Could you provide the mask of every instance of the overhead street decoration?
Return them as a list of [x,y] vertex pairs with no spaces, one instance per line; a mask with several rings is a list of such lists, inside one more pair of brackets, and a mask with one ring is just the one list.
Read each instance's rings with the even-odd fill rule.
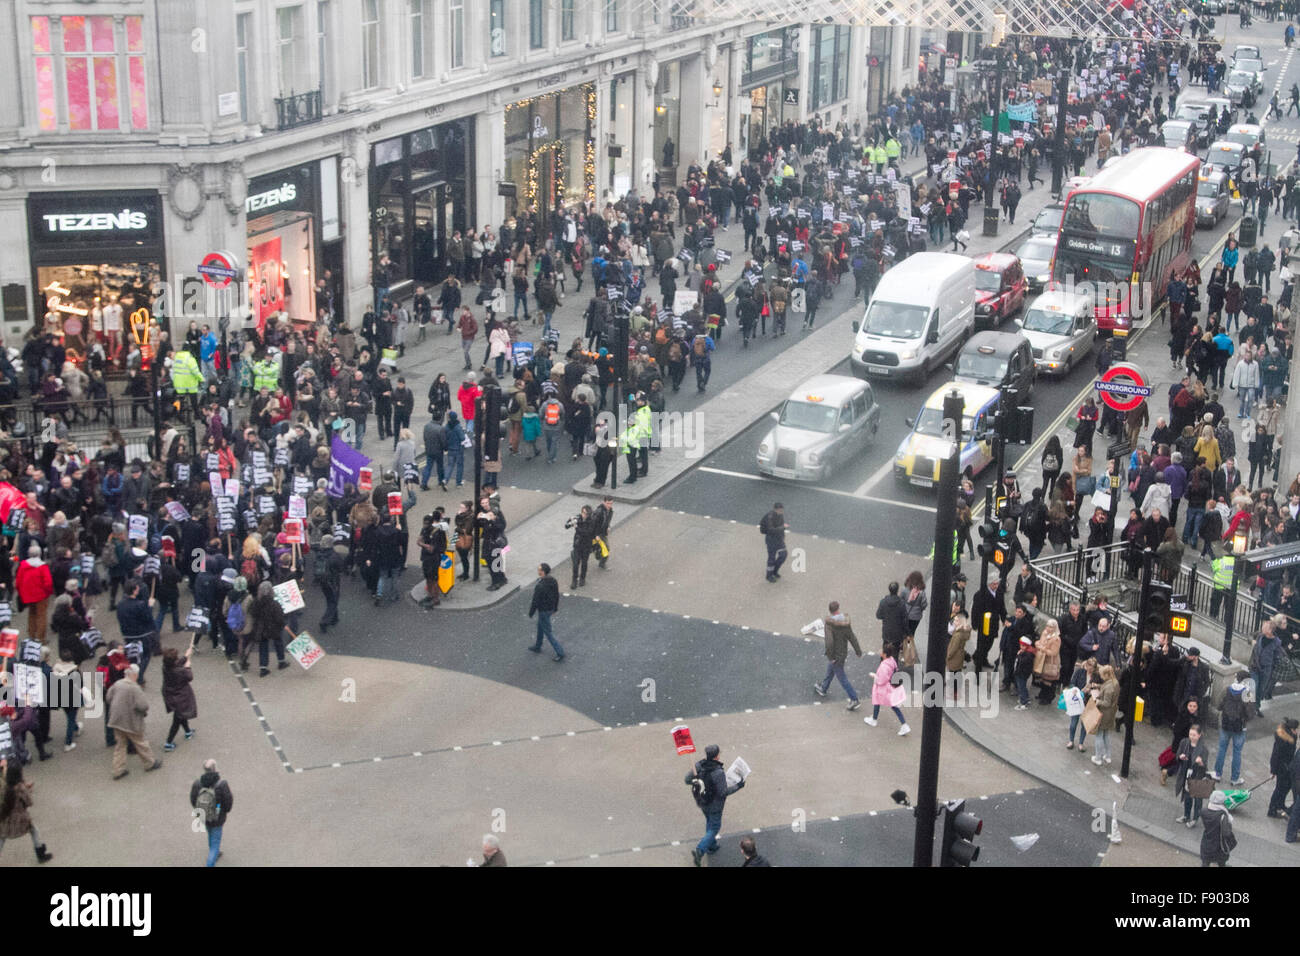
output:
[[[990,34],[994,45],[1010,34],[1072,38],[1120,36],[1124,40],[1130,39],[1126,25],[1131,22],[1133,13],[1115,0],[1078,0],[1070,4],[1052,4],[1031,0],[954,0],[940,4],[929,0],[805,0],[799,3],[778,4],[749,0],[634,0],[635,6],[652,14],[655,23],[673,23],[675,28],[697,24],[749,21],[796,24],[811,22],[883,27],[904,26]],[[1150,4],[1143,6],[1143,16],[1165,36],[1178,34],[1177,25]],[[1174,16],[1182,5],[1175,5],[1170,8]]]

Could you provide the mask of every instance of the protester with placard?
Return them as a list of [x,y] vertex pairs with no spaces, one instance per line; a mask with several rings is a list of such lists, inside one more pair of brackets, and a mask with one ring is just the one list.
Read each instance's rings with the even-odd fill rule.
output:
[[19,566],[15,580],[16,591],[20,604],[28,608],[28,635],[35,640],[44,642],[47,630],[47,620],[49,600],[53,594],[53,581],[51,572],[41,556],[41,546],[33,544],[27,549],[27,558]]
[[248,670],[248,657],[253,644],[257,644],[259,657],[259,677],[266,677],[269,673],[269,644],[274,643],[278,663],[277,668],[283,670],[289,666],[285,656],[284,635],[292,640],[294,636],[286,626],[285,612],[273,594],[273,586],[270,581],[262,581],[256,595],[247,606],[248,629],[247,636],[240,653],[240,665],[243,670]]

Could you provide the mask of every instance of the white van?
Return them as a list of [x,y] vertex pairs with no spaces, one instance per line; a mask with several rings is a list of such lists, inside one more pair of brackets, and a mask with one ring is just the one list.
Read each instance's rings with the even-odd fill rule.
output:
[[965,339],[973,332],[975,321],[975,270],[972,258],[949,253],[925,252],[912,255],[886,272],[880,279],[861,322],[853,322],[855,338],[850,357],[851,368],[858,377],[876,376],[911,379],[922,383],[930,371],[957,353]]

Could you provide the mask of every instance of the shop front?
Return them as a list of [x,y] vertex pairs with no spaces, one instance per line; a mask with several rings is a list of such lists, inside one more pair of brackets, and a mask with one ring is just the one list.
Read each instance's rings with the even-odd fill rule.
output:
[[321,163],[313,162],[250,179],[245,206],[247,225],[247,272],[249,287],[249,304],[259,331],[271,315],[284,311],[296,325],[314,322],[314,286],[318,270],[320,245],[320,191]]
[[[507,214],[514,216],[532,207],[537,213],[540,227],[544,230],[551,215],[564,208],[596,199],[596,139],[597,89],[595,84],[588,83],[505,105],[505,156],[506,180],[517,185],[515,197],[507,199]],[[632,109],[629,93],[627,110]]]
[[166,274],[162,204],[157,192],[116,191],[71,193],[32,193],[28,199],[28,238],[37,315],[32,327],[55,335],[75,362],[84,360],[90,342],[99,339],[110,358],[119,358],[129,337],[146,347],[150,345],[150,320],[154,291]]
[[387,255],[389,287],[397,292],[415,284],[432,284],[441,282],[450,271],[446,242],[455,232],[466,233],[474,224],[472,193],[467,187],[467,172],[473,168],[474,146],[472,120],[455,120],[377,142],[372,145],[370,172],[371,252],[375,275],[379,275],[381,259]]
[[749,102],[740,108],[742,114],[748,113],[748,122],[742,132],[745,136],[744,150],[752,157],[757,157],[761,144],[766,143],[770,130],[782,124],[786,118],[798,119],[800,100],[799,79],[799,27],[789,27],[749,37],[745,49],[741,77],[742,97]]

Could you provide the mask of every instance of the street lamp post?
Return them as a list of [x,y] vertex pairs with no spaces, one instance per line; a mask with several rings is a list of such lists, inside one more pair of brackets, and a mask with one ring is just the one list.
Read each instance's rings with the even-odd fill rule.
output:
[[1241,576],[1241,569],[1248,542],[1248,535],[1246,531],[1239,529],[1232,538],[1233,561],[1231,586],[1225,611],[1225,624],[1223,650],[1220,663],[1225,666],[1231,664],[1231,650],[1235,620],[1235,611]]
[[1066,115],[1070,73],[1070,64],[1062,65],[1058,75],[1056,96],[1057,122],[1055,133],[1053,151],[1052,184],[1051,191],[1054,196],[1060,196],[1064,186]]
[[1002,89],[1002,74],[1005,67],[1005,48],[999,45],[995,49],[997,60],[997,66],[994,72],[994,88],[991,108],[992,116],[992,137],[990,141],[985,196],[983,230],[985,236],[996,236],[998,231],[998,208],[995,192],[995,176],[998,154]]

